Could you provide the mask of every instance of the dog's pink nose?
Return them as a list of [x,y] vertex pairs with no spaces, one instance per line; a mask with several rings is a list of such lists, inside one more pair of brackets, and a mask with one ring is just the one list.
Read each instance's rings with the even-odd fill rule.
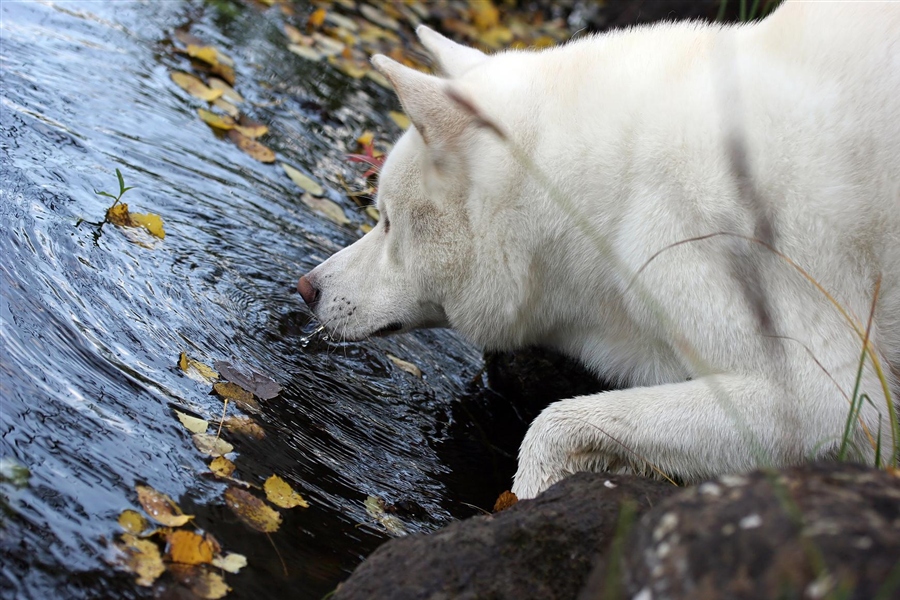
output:
[[320,293],[319,289],[315,287],[305,275],[299,279],[297,286],[298,291],[306,304],[312,309],[314,308],[319,298]]

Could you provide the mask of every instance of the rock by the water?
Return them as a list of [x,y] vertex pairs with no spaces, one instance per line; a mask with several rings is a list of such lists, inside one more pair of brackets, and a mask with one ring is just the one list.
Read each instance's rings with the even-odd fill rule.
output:
[[635,514],[641,514],[678,489],[670,484],[631,476],[581,473],[563,480],[536,499],[521,501],[507,510],[490,516],[475,517],[453,524],[429,535],[415,535],[391,540],[374,552],[335,592],[334,600],[389,598],[393,600],[503,598],[571,599],[576,596],[601,549],[609,546],[616,533],[622,502],[628,501]]

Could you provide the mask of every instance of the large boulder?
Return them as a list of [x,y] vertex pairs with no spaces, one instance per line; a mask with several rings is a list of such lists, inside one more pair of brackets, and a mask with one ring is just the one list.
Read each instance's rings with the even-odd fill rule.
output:
[[576,596],[592,567],[599,549],[609,547],[615,536],[623,502],[628,502],[629,514],[641,514],[678,489],[669,484],[634,477],[581,473],[560,482],[536,499],[523,501],[500,513],[467,519],[428,535],[414,535],[389,541],[373,553],[335,592],[334,600],[389,598],[393,600],[432,599],[515,598],[571,599]]

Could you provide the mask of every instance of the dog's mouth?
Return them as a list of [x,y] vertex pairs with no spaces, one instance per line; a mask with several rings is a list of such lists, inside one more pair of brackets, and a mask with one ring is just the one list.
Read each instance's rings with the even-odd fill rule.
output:
[[399,322],[393,322],[375,331],[372,335],[375,336],[385,336],[399,331],[403,329],[403,324]]

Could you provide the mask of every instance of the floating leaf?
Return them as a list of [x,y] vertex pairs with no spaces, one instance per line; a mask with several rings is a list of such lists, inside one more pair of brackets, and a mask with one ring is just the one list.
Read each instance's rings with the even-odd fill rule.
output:
[[230,416],[223,420],[223,425],[228,431],[241,434],[256,439],[265,439],[265,432],[259,424],[249,417]]
[[176,530],[168,536],[167,554],[173,562],[191,565],[209,563],[213,560],[214,552],[212,544],[204,537],[188,530]]
[[248,564],[245,556],[237,553],[229,553],[225,555],[216,557],[212,562],[212,565],[230,573],[236,574],[244,567]]
[[128,533],[137,535],[147,529],[149,525],[146,519],[139,513],[130,509],[125,509],[120,515],[118,519],[119,525]]
[[138,500],[145,512],[155,521],[165,526],[174,527],[179,527],[185,524],[193,518],[193,515],[185,515],[173,500],[167,495],[156,490],[151,487],[142,485],[136,485],[135,489],[138,495]]
[[255,121],[243,115],[234,129],[249,138],[257,138],[266,134],[269,130],[267,126],[261,123]]
[[365,211],[368,216],[377,222],[380,220],[380,213],[376,207],[372,205],[368,205],[370,206],[366,206]]
[[288,44],[288,50],[297,55],[311,61],[318,61],[323,58],[323,54],[312,48],[304,45],[296,44]]
[[318,49],[326,56],[335,56],[341,54],[345,51],[346,47],[343,42],[316,32],[312,34],[314,40]]
[[228,132],[229,139],[237,145],[242,151],[258,161],[265,163],[273,163],[276,159],[275,153],[270,149],[257,141],[246,136],[238,131],[233,130]]
[[112,206],[106,211],[106,220],[111,223],[118,226],[132,226],[127,203],[120,203]]
[[343,209],[339,205],[332,201],[325,198],[318,198],[308,194],[303,194],[300,199],[308,206],[315,211],[321,214],[330,220],[340,225],[345,225],[351,222],[346,216]]
[[341,56],[331,56],[327,61],[346,75],[355,79],[360,79],[366,75],[371,69],[369,63],[359,61],[349,60]]
[[370,146],[374,143],[374,132],[367,130],[356,139],[357,146],[364,148]]
[[192,437],[195,444],[199,451],[206,455],[216,457],[232,452],[234,449],[232,445],[213,434],[199,433],[195,433]]
[[210,88],[206,85],[198,78],[193,75],[182,72],[173,72],[170,76],[173,82],[193,96],[202,100],[211,102],[219,98],[223,95],[223,91]]
[[308,26],[311,28],[319,28],[324,22],[327,14],[325,8],[318,8],[311,14],[307,22]]
[[223,378],[230,382],[234,383],[251,392],[261,399],[266,400],[276,397],[283,388],[270,378],[258,372],[251,370],[249,375],[245,374],[232,365],[224,361],[216,361],[215,366],[220,372]]
[[261,532],[270,533],[277,531],[280,526],[282,519],[281,515],[257,497],[244,490],[230,486],[223,494],[227,505],[236,515],[240,520],[253,529]]
[[399,358],[391,354],[387,354],[387,357],[398,367],[402,370],[415,376],[421,379],[422,375],[422,371],[417,366],[412,363]]
[[351,32],[357,32],[359,28],[358,24],[350,18],[332,11],[326,14],[325,20],[340,28],[346,29]]
[[226,115],[220,115],[208,110],[200,108],[202,109],[198,109],[198,114],[202,120],[212,127],[223,130],[230,130],[234,128],[236,124],[233,118]]
[[408,116],[403,113],[395,111],[389,111],[389,117],[402,129],[408,129],[411,123]]
[[213,90],[222,91],[222,98],[230,102],[237,104],[244,102],[244,98],[238,93],[226,82],[218,78],[209,78],[209,88]]
[[204,433],[207,429],[209,425],[208,421],[203,419],[191,416],[177,410],[175,412],[177,417],[184,427],[193,433]]
[[153,541],[140,539],[131,534],[125,533],[122,537],[123,544],[117,546],[126,554],[124,567],[129,571],[137,576],[136,583],[141,586],[150,587],[157,578],[165,572],[166,568],[163,562],[158,546]]
[[298,506],[308,509],[309,505],[302,497],[302,496],[293,490],[288,483],[278,476],[273,474],[265,482],[263,487],[269,501],[282,508],[292,508]]
[[213,102],[213,106],[217,108],[221,111],[227,115],[232,118],[236,118],[240,115],[240,111],[238,107],[234,105],[227,101],[220,98]]
[[220,63],[220,64],[212,69],[213,73],[218,75],[230,85],[234,86],[235,82],[235,73],[233,67],[230,65]]
[[373,230],[372,226],[366,223],[362,223],[359,228],[364,234],[368,233]]
[[202,61],[212,66],[219,66],[219,54],[215,47],[209,46],[201,46],[193,44],[189,44],[186,49],[187,54],[191,57]]
[[222,576],[202,565],[172,564],[169,570],[176,580],[191,591],[197,597],[209,600],[216,600],[224,597],[231,589],[225,582]]
[[361,4],[359,8],[360,12],[365,18],[374,23],[383,27],[396,31],[399,29],[399,23],[394,19],[373,6],[366,4]]
[[184,373],[189,377],[203,383],[210,383],[218,379],[218,373],[213,369],[205,364],[190,358],[183,351],[179,357],[179,366]]
[[220,477],[230,477],[234,472],[236,468],[233,462],[222,456],[213,459],[209,466],[211,472]]
[[153,213],[130,213],[131,221],[137,226],[142,226],[153,235],[160,239],[165,239],[165,233],[162,218],[158,215]]
[[387,531],[393,535],[402,536],[408,533],[404,524],[396,517],[385,512],[385,504],[383,500],[374,496],[368,496],[364,503],[367,513],[381,524]]
[[320,196],[324,195],[325,191],[323,187],[312,179],[302,173],[298,170],[285,163],[280,163],[283,169],[293,182],[305,191],[315,196]]
[[252,394],[238,385],[230,382],[226,383],[216,383],[213,387],[214,391],[222,397],[235,403],[238,407],[247,412],[258,413],[260,409],[259,405],[254,398]]

